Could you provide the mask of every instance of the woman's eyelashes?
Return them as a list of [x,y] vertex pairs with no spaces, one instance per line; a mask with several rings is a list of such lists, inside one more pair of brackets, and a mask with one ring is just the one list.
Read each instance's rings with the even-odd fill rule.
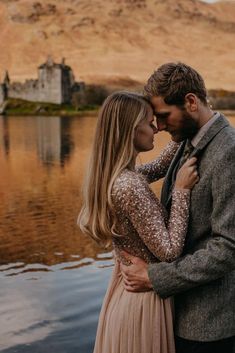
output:
[[155,123],[154,122],[153,120],[151,123],[150,121],[150,127],[153,129],[154,133],[157,129],[157,127]]

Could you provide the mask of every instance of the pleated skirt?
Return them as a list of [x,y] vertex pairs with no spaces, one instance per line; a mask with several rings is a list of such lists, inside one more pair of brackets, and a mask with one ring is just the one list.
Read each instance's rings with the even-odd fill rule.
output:
[[170,298],[166,299],[161,299],[157,294],[152,291],[140,293],[134,293],[128,292],[124,289],[123,282],[120,272],[120,267],[117,261],[105,296],[100,314],[95,345],[94,353],[175,353],[173,326],[172,300]]

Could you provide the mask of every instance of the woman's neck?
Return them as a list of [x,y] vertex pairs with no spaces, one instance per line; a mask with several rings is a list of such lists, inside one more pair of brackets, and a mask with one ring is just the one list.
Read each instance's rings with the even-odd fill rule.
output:
[[136,151],[135,150],[132,160],[129,165],[129,169],[134,171],[135,170],[137,155],[138,157],[138,152]]

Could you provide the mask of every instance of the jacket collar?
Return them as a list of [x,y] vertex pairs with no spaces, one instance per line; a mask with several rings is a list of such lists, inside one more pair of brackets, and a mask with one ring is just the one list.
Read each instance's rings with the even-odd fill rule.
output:
[[228,126],[229,126],[229,122],[227,120],[224,116],[225,115],[220,114],[220,115],[211,126],[199,142],[195,147],[191,155],[191,157],[195,156],[201,153],[202,150],[206,148],[206,147],[214,138],[221,130]]

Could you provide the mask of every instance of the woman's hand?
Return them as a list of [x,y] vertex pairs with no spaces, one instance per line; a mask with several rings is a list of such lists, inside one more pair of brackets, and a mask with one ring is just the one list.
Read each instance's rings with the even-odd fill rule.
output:
[[188,159],[182,166],[177,173],[175,184],[175,189],[192,189],[197,182],[199,181],[199,177],[197,169],[197,159],[198,158],[195,157]]

